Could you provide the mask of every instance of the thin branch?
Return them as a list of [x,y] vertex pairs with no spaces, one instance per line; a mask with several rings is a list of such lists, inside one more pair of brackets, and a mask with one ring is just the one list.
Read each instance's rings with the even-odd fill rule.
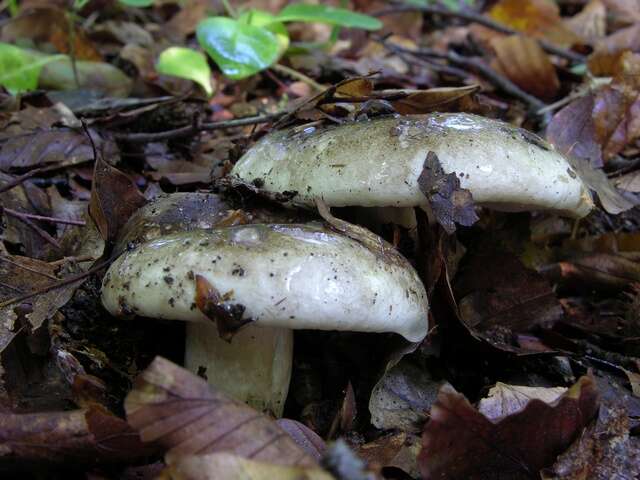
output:
[[304,83],[308,85],[313,89],[319,92],[325,91],[327,87],[320,84],[311,78],[294,69],[281,64],[274,64],[271,69],[277,72]]
[[392,52],[408,54],[417,58],[426,57],[433,57],[443,59],[456,66],[475,72],[491,82],[502,91],[512,96],[521,100],[528,105],[533,112],[537,112],[545,108],[546,104],[537,98],[527,93],[510,80],[493,69],[480,60],[475,58],[462,56],[452,51],[446,53],[442,53],[431,49],[424,48],[412,50],[389,42],[383,39],[378,39],[382,44]]
[[71,284],[88,277],[97,272],[109,264],[113,260],[110,258],[86,271],[79,274],[67,277],[55,283],[46,286],[35,291],[31,292],[0,302],[0,310],[14,304],[19,303],[34,297]]
[[[456,11],[440,6],[412,6],[398,5],[373,14],[377,17],[408,12],[419,12],[446,17],[458,18],[471,23],[476,23],[482,25],[498,32],[513,35],[521,35],[521,33],[495,21],[488,17],[468,10],[463,10]],[[587,60],[583,55],[563,48],[553,44],[543,39],[537,39],[541,47],[547,52],[577,63],[583,63]]]
[[288,112],[283,111],[275,113],[241,118],[216,122],[193,124],[167,131],[154,133],[114,133],[114,139],[135,143],[140,143],[160,141],[183,137],[193,135],[202,131],[210,131],[271,122],[277,120],[283,116]]
[[48,222],[53,223],[72,225],[82,226],[86,225],[86,222],[79,220],[72,220],[53,217],[39,215],[21,212],[5,207],[0,210],[9,215],[18,218],[26,218]]
[[16,177],[4,185],[0,186],[0,193],[3,193],[12,189],[17,186],[21,184],[26,180],[32,177],[37,173],[43,172],[43,168],[37,168],[30,171],[20,176]]
[[21,269],[32,272],[32,273],[43,276],[52,280],[57,281],[60,279],[45,272],[39,271],[26,265],[21,264],[10,259],[8,257],[0,256],[0,261],[13,265]]
[[20,212],[14,211],[14,214],[8,214],[17,220],[25,224],[44,240],[50,244],[58,250],[61,250],[62,248],[58,241],[45,231],[39,226],[30,219]]

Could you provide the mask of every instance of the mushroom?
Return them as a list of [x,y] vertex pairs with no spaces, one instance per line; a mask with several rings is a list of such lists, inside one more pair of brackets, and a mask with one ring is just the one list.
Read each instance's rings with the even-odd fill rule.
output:
[[551,210],[573,217],[584,217],[592,209],[593,203],[587,188],[565,158],[544,140],[529,131],[498,121],[470,114],[456,113],[387,117],[320,128],[314,126],[288,129],[267,135],[239,159],[231,173],[232,182],[250,184],[270,194],[287,194],[295,205],[313,206],[315,199],[321,197],[329,206],[396,207],[426,207],[428,202],[418,184],[428,152],[435,153],[445,173],[455,173],[459,176],[461,187],[470,191],[477,204],[504,211]]
[[[291,365],[291,329],[309,329],[399,333],[411,342],[418,342],[426,336],[428,307],[426,292],[417,274],[405,258],[371,234],[362,241],[318,224],[252,224],[209,230],[196,230],[161,236],[121,255],[110,267],[103,281],[102,301],[108,312],[119,316],[131,313],[148,317],[193,321],[188,325],[186,363],[190,369],[202,364],[210,381],[229,393],[259,409],[281,415],[288,388]],[[233,330],[246,322],[251,322],[247,330],[240,330],[227,345],[217,334]]]

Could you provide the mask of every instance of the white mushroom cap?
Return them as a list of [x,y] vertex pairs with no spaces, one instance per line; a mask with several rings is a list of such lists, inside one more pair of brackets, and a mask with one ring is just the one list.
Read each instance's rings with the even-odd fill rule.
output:
[[460,177],[461,187],[470,191],[476,203],[505,211],[550,210],[576,217],[586,216],[594,205],[587,188],[563,156],[544,140],[527,131],[502,122],[474,115],[458,113],[389,117],[322,128],[297,128],[276,132],[266,136],[247,152],[236,164],[231,173],[233,179],[251,183],[270,193],[297,192],[292,203],[312,206],[315,198],[321,197],[330,206],[425,206],[428,201],[417,183],[429,151],[436,154],[445,173],[455,172]]
[[428,305],[425,289],[413,268],[400,254],[387,250],[375,251],[346,236],[320,226],[293,224],[255,225],[239,226],[210,231],[194,231],[174,234],[154,240],[120,256],[110,267],[103,281],[102,300],[107,310],[116,315],[132,313],[148,317],[197,321],[208,320],[195,304],[197,274],[203,277],[225,298],[224,305],[244,312],[242,318],[254,320],[254,326],[373,332],[395,332],[414,342],[422,340],[426,336]]

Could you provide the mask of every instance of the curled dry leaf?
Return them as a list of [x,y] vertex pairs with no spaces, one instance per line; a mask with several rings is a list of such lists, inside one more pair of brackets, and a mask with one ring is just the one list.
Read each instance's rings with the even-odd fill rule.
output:
[[455,172],[445,174],[437,156],[434,152],[429,152],[425,160],[422,172],[418,178],[418,184],[421,190],[427,198],[438,222],[450,234],[456,231],[456,223],[465,226],[472,226],[478,219],[475,210],[472,195],[469,190],[461,188],[460,180]]
[[510,36],[494,38],[491,43],[496,52],[498,65],[508,78],[524,90],[544,100],[551,100],[558,94],[560,83],[555,68],[547,55],[536,40],[520,35],[512,35]]
[[476,410],[463,395],[457,392],[450,386],[443,386],[431,411],[431,419],[423,431],[423,447],[418,460],[424,480],[471,479],[485,479],[488,473],[512,479],[525,479],[536,478],[540,469],[550,466],[554,461],[582,432],[596,414],[599,406],[598,395],[594,380],[590,377],[583,377],[557,400],[550,404],[538,399],[530,400],[525,407],[517,412],[492,421]]
[[167,450],[166,462],[171,464],[186,455],[203,455],[217,453],[226,453],[255,462],[262,462],[281,466],[318,467],[314,457],[298,446],[291,437],[272,420],[244,404],[234,400],[216,390],[211,390],[207,382],[161,357],[157,357],[136,381],[134,387],[125,400],[125,406],[128,422],[139,431],[143,441],[157,443]]
[[413,478],[418,478],[420,475],[417,462],[417,458],[421,447],[420,437],[402,432],[384,436],[358,447],[357,451],[358,455],[366,461],[370,467],[375,471],[391,467],[401,470]]
[[102,236],[106,240],[114,240],[122,227],[133,213],[147,202],[133,181],[122,172],[108,163],[99,155],[96,160],[89,209],[90,214]]
[[584,479],[595,480],[630,479],[640,477],[640,441],[635,437],[629,437],[629,420],[628,413],[624,407],[609,402],[603,401],[599,411],[597,421],[589,426],[584,433],[571,446],[567,451],[560,455],[552,467],[545,471],[542,477],[546,480],[580,480]]
[[627,52],[637,51],[640,47],[640,23],[617,31],[597,43],[595,50],[588,60],[588,66],[591,73],[597,76],[613,76],[617,70],[617,66],[621,57]]
[[608,254],[592,254],[577,257],[573,259],[545,266],[541,270],[544,276],[557,283],[562,287],[582,291],[604,290],[615,291],[629,287],[631,283],[640,282],[640,266],[635,262],[620,255]]
[[457,296],[461,319],[470,332],[502,350],[524,353],[529,351],[521,345],[520,336],[539,326],[552,326],[562,315],[562,309],[548,281],[534,271],[528,269],[514,256],[507,254],[494,252],[483,255],[474,255],[461,268],[454,289]]
[[168,461],[168,467],[161,476],[161,480],[207,480],[230,479],[255,480],[331,480],[335,478],[321,469],[296,466],[275,465],[270,463],[251,460],[238,455],[222,452],[203,455],[185,455],[174,458]]
[[532,387],[516,385],[511,385],[499,382],[495,386],[490,389],[487,397],[480,400],[478,407],[478,411],[488,418],[492,420],[512,414],[524,408],[529,401],[535,398],[540,400],[546,403],[551,404],[568,390],[564,387],[555,387],[551,388],[539,387]]
[[[575,100],[555,114],[547,129],[546,136],[549,142],[565,155],[574,169],[583,181],[597,194],[601,204],[608,213],[617,214],[630,209],[634,206],[632,202],[620,194],[601,169],[593,167],[600,167],[603,163],[603,147],[596,133],[596,125],[593,117],[598,98],[593,94],[588,94]],[[599,105],[603,105],[601,100]]]
[[562,21],[558,7],[555,2],[544,0],[499,0],[488,12],[491,18],[504,25],[537,38],[543,38],[562,46],[570,46],[579,42],[579,37],[572,32]]
[[7,467],[16,462],[33,462],[37,464],[58,463],[86,465],[128,462],[132,463],[152,454],[154,450],[151,446],[143,444],[137,435],[125,421],[113,415],[102,407],[95,405],[88,409],[63,412],[48,412],[28,414],[3,414],[0,418],[0,465]]

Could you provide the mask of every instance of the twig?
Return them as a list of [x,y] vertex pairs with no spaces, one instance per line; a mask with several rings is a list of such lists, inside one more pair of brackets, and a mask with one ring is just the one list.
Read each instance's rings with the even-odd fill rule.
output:
[[35,269],[25,265],[23,265],[3,256],[0,256],[0,261],[10,264],[22,269],[45,277],[53,280],[57,281],[60,279],[45,272],[39,271]]
[[97,272],[109,264],[113,260],[110,258],[86,271],[76,275],[70,276],[59,281],[32,292],[27,293],[7,300],[0,303],[0,309],[4,308],[31,298],[65,286],[71,284],[88,277]]
[[[468,10],[462,10],[456,11],[440,6],[410,6],[398,5],[373,14],[375,17],[408,12],[419,12],[447,17],[459,18],[468,22],[479,24],[502,33],[514,35],[521,35],[521,33],[495,21],[490,18]],[[541,47],[547,52],[577,63],[582,63],[587,60],[583,55],[557,46],[543,39],[537,39]]]
[[311,78],[307,76],[296,70],[281,64],[274,64],[271,69],[282,74],[304,83],[308,85],[313,89],[319,92],[326,90],[326,87],[320,84]]
[[423,56],[439,58],[446,60],[454,65],[471,70],[482,76],[504,92],[525,102],[530,108],[530,110],[536,113],[547,106],[545,103],[524,91],[514,83],[478,59],[460,55],[452,51],[446,53],[442,53],[431,49],[423,48],[414,50],[403,47],[389,42],[384,39],[378,39],[386,48],[397,53],[404,53],[419,58]]
[[62,248],[58,241],[36,224],[30,219],[20,212],[16,212],[12,216],[29,227],[33,230],[44,240],[56,248],[56,249],[61,250]]
[[241,118],[216,122],[204,123],[194,125],[194,124],[163,132],[151,133],[114,133],[114,139],[135,143],[139,143],[160,141],[192,135],[202,131],[210,131],[271,122],[280,118],[286,114],[286,110],[275,113]]
[[53,223],[66,224],[71,225],[84,226],[86,222],[79,220],[71,220],[53,217],[39,215],[21,212],[5,207],[0,210],[4,212],[8,215],[19,218],[26,218],[48,222]]
[[3,193],[19,185],[36,174],[42,172],[44,168],[37,168],[30,171],[20,176],[16,177],[4,185],[0,186],[0,193]]

